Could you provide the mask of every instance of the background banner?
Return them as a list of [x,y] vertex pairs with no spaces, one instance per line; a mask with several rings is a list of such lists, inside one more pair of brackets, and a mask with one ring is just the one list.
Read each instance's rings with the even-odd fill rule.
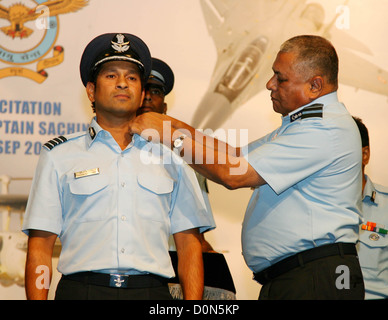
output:
[[[26,240],[20,230],[24,207],[42,144],[55,137],[87,129],[93,114],[79,75],[79,61],[85,46],[97,35],[109,32],[134,33],[147,43],[153,56],[166,61],[175,72],[175,87],[167,97],[168,114],[203,129],[209,128],[222,134],[230,130],[247,130],[249,142],[260,137],[277,127],[282,119],[275,113],[265,85],[272,73],[272,64],[281,43],[296,34],[319,34],[332,41],[338,52],[340,60],[340,82],[339,97],[353,115],[361,117],[369,129],[371,145],[371,160],[367,169],[369,175],[376,183],[388,185],[386,138],[388,95],[387,22],[388,0],[318,0],[314,1],[296,0],[141,0],[65,0],[59,1],[29,0],[0,0],[0,196],[0,299],[24,299],[24,268]],[[238,299],[257,299],[261,286],[254,282],[241,254],[240,232],[244,213],[252,191],[247,189],[230,191],[209,181],[210,199],[218,228],[205,236],[216,250],[225,254],[234,279]],[[225,135],[231,144],[239,145],[248,141]],[[59,276],[56,272],[54,279],[54,287]]]

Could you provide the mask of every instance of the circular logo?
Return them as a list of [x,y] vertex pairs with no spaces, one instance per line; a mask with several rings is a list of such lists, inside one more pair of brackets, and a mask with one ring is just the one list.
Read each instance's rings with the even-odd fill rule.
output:
[[[19,3],[12,5],[8,8],[8,18],[6,18],[7,25],[1,28],[2,44],[6,43],[6,48],[0,45],[0,60],[8,64],[13,64],[22,65],[32,63],[40,59],[48,53],[54,47],[58,32],[58,21],[57,16],[49,16],[49,10],[45,5],[38,6],[46,0],[35,0],[38,5],[35,9],[28,8],[23,4]],[[33,15],[35,19],[28,18]]]

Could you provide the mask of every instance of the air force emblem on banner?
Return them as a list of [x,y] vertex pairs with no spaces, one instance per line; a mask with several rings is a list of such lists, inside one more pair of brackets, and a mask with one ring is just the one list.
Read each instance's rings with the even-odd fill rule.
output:
[[[16,1],[8,7],[0,5],[0,21],[5,20],[10,24],[0,28],[0,63],[4,63],[11,66],[2,69],[0,64],[0,79],[12,76],[19,76],[28,78],[40,83],[46,80],[48,75],[45,69],[56,66],[63,62],[64,58],[64,51],[63,47],[55,44],[59,32],[58,23],[58,15],[78,11],[88,4],[88,0],[61,0],[55,1],[35,0],[36,6],[31,8],[20,2]],[[23,67],[21,65],[30,65],[37,62],[35,70]],[[31,21],[35,22],[27,27],[26,24]],[[51,52],[52,57],[45,57]]]
[[128,51],[130,47],[129,45],[129,41],[126,42],[124,41],[125,37],[123,34],[116,34],[117,42],[111,41],[112,45],[112,48],[118,52],[122,53]]

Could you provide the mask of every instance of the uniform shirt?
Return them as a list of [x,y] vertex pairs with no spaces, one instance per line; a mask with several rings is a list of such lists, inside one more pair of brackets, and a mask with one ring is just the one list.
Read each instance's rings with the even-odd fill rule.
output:
[[247,264],[254,272],[258,272],[283,259],[298,252],[326,244],[337,242],[357,243],[358,235],[358,228],[360,220],[361,184],[361,140],[357,126],[343,104],[338,102],[336,91],[322,97],[282,118],[282,124],[278,129],[248,146],[246,158],[251,165],[267,183],[255,190],[249,202],[243,224],[242,239],[243,253]]
[[59,235],[62,247],[57,270],[64,274],[85,271],[118,271],[130,274],[151,273],[171,278],[174,274],[168,251],[168,235],[198,227],[208,229],[214,227],[212,219],[208,215],[194,172],[175,154],[163,146],[149,143],[136,134],[126,149],[122,151],[109,132],[102,129],[93,118],[89,133],[75,134],[68,137],[67,141],[56,146],[49,151],[42,149],[31,190],[24,221],[23,230],[27,235],[29,229],[43,230]]
[[[377,299],[388,298],[388,235],[371,230],[364,230],[360,224],[360,239],[357,247],[365,285],[365,299]],[[384,229],[388,229],[388,187],[381,186],[373,183],[367,176],[367,181],[364,190],[362,208],[363,224],[375,223]]]
[[[214,219],[213,213],[210,202],[208,192],[209,194],[208,188],[207,179],[195,171],[190,167],[189,166],[189,170],[193,170],[196,176],[203,198],[209,218],[210,218],[211,224],[213,226],[210,230],[208,227],[203,227],[199,228],[199,232],[202,233],[209,231],[215,228],[216,225]],[[169,250],[174,251],[176,251],[176,246],[174,241],[174,237],[171,235],[169,238]]]

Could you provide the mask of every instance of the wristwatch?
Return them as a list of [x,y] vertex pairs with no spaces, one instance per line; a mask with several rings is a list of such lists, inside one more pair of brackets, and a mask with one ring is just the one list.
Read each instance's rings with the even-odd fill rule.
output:
[[174,151],[176,151],[180,153],[181,150],[183,146],[183,141],[187,136],[183,134],[181,135],[176,139],[175,139],[173,143],[173,147]]

